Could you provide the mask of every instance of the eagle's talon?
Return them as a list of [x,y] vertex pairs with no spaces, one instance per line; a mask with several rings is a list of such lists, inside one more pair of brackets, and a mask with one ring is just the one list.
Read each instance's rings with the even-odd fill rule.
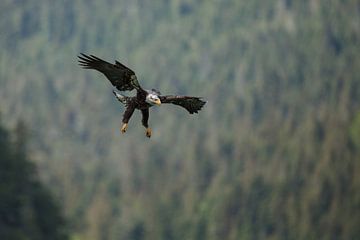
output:
[[124,123],[121,128],[121,132],[124,133],[126,132],[128,125],[127,123]]
[[150,138],[152,133],[151,128],[147,128],[146,131],[146,135],[149,139]]

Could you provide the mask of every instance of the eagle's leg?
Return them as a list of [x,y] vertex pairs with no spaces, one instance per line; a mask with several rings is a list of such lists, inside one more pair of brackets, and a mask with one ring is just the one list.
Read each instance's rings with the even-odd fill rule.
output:
[[152,132],[151,128],[147,128],[146,131],[146,135],[149,139],[151,137],[152,133]]
[[121,130],[122,133],[125,133],[127,129],[128,125],[128,123],[123,123],[123,124],[120,130]]
[[126,132],[128,126],[128,122],[130,119],[135,109],[134,107],[130,106],[128,106],[125,111],[123,117],[123,121],[122,119],[123,124],[121,128],[121,132],[124,133]]
[[150,129],[148,125],[149,113],[149,109],[143,109],[141,110],[142,114],[142,123],[145,128],[146,128],[146,132],[145,133],[148,138],[150,138],[152,133],[151,128]]

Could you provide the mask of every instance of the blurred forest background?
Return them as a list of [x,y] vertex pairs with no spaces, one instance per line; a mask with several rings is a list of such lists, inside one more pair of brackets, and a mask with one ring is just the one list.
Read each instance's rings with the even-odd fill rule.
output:
[[[96,1],[92,0],[1,0],[0,5],[0,110],[1,114],[0,145],[0,239],[71,239],[75,240],[150,239],[178,240],[189,239],[360,239],[360,57],[360,0],[208,0],[117,0]],[[177,106],[163,106],[151,109],[150,124],[154,134],[150,140],[145,137],[139,113],[135,114],[125,135],[119,134],[123,108],[111,94],[112,86],[99,72],[81,70],[77,65],[77,55],[81,52],[92,54],[110,61],[117,59],[135,70],[141,84],[146,88],[157,88],[164,94],[188,94],[205,97],[209,102],[198,115],[193,116]]]

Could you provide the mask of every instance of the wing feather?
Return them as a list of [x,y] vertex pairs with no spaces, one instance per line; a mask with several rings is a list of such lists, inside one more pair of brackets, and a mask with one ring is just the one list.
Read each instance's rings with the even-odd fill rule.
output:
[[143,90],[139,84],[136,76],[134,71],[117,61],[116,60],[114,65],[101,59],[93,55],[87,55],[82,53],[78,58],[79,65],[85,69],[93,69],[98,71],[104,74],[117,89],[121,91],[130,91],[134,89]]
[[190,114],[197,113],[198,113],[206,103],[206,101],[203,101],[202,98],[198,97],[186,96],[166,95],[168,96],[159,96],[161,103],[169,103],[177,105],[182,107],[186,109]]

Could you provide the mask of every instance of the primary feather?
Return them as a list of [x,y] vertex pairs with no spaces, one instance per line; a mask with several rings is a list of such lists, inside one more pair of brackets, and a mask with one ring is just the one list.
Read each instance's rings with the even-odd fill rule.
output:
[[190,114],[197,113],[206,103],[206,101],[200,100],[202,99],[198,97],[184,96],[178,96],[168,95],[166,96],[159,96],[161,103],[171,103],[182,107],[186,109]]
[[116,60],[114,65],[101,59],[93,55],[86,55],[82,53],[79,57],[79,65],[86,69],[93,69],[98,71],[104,74],[117,89],[121,91],[130,91],[134,89],[140,90],[141,89],[134,71],[117,61]]

